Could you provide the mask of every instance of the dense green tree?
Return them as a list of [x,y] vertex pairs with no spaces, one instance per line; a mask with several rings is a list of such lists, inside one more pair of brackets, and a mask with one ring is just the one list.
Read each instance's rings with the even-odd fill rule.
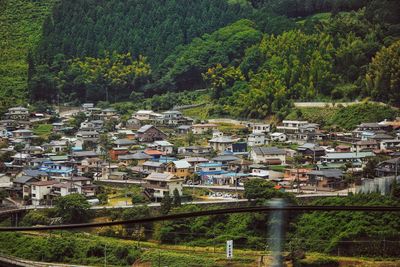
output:
[[173,203],[172,203],[174,207],[177,207],[181,206],[181,197],[177,188],[175,188],[173,192]]
[[174,200],[170,197],[169,193],[166,193],[162,199],[161,201],[160,212],[161,214],[165,215],[169,213],[172,207],[173,201]]
[[375,56],[369,66],[368,72],[366,75],[366,80],[367,88],[372,96],[376,99],[398,106],[400,106],[400,40],[395,42],[387,48],[385,47],[380,50]]
[[62,217],[64,223],[77,223],[86,222],[90,218],[90,214],[89,210],[90,206],[85,197],[80,194],[74,193],[57,199],[55,205],[55,211],[58,216]]

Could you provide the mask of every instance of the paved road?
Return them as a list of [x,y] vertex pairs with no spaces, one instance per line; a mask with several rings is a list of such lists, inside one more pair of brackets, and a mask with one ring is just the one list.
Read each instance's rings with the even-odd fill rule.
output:
[[[304,107],[302,108],[309,107],[314,107],[323,108],[327,106],[332,107],[334,104],[337,108],[338,105],[347,106],[353,105],[355,104],[359,104],[362,102],[356,101],[354,102],[339,102],[332,104],[334,103],[328,102],[294,102],[294,106],[297,107]],[[369,101],[370,103],[374,103],[382,105],[388,105],[386,104],[381,102]]]
[[0,266],[11,266],[32,267],[89,267],[82,265],[64,264],[55,263],[39,262],[27,260],[11,256],[5,255],[0,255]]

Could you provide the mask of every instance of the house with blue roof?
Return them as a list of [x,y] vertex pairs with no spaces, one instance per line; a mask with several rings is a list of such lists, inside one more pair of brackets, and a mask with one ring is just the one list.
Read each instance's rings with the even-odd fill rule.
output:
[[41,166],[40,165],[39,170],[47,173],[51,176],[55,176],[68,177],[72,175],[74,171],[74,169],[70,167],[55,163],[51,161],[45,161],[47,162],[43,162]]
[[201,176],[202,178],[211,175],[219,175],[227,172],[223,170],[223,165],[222,163],[212,162],[210,163],[205,163],[197,164],[195,167],[195,173]]

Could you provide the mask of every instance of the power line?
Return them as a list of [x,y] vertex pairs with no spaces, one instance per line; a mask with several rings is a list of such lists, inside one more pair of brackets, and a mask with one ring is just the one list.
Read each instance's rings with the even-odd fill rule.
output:
[[259,206],[257,207],[245,207],[209,210],[185,213],[167,215],[144,218],[138,219],[115,221],[108,222],[86,223],[77,224],[57,225],[30,227],[0,227],[0,232],[27,231],[36,231],[59,230],[84,228],[88,228],[108,226],[132,224],[140,224],[160,221],[180,219],[204,216],[239,213],[260,212],[283,211],[297,211],[301,212],[324,211],[352,211],[375,212],[400,212],[400,207],[386,206],[291,206],[279,207]]

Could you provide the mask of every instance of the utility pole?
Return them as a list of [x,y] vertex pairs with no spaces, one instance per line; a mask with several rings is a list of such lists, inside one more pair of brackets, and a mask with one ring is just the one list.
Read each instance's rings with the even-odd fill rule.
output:
[[104,266],[106,267],[107,265],[107,248],[105,243],[104,248]]

